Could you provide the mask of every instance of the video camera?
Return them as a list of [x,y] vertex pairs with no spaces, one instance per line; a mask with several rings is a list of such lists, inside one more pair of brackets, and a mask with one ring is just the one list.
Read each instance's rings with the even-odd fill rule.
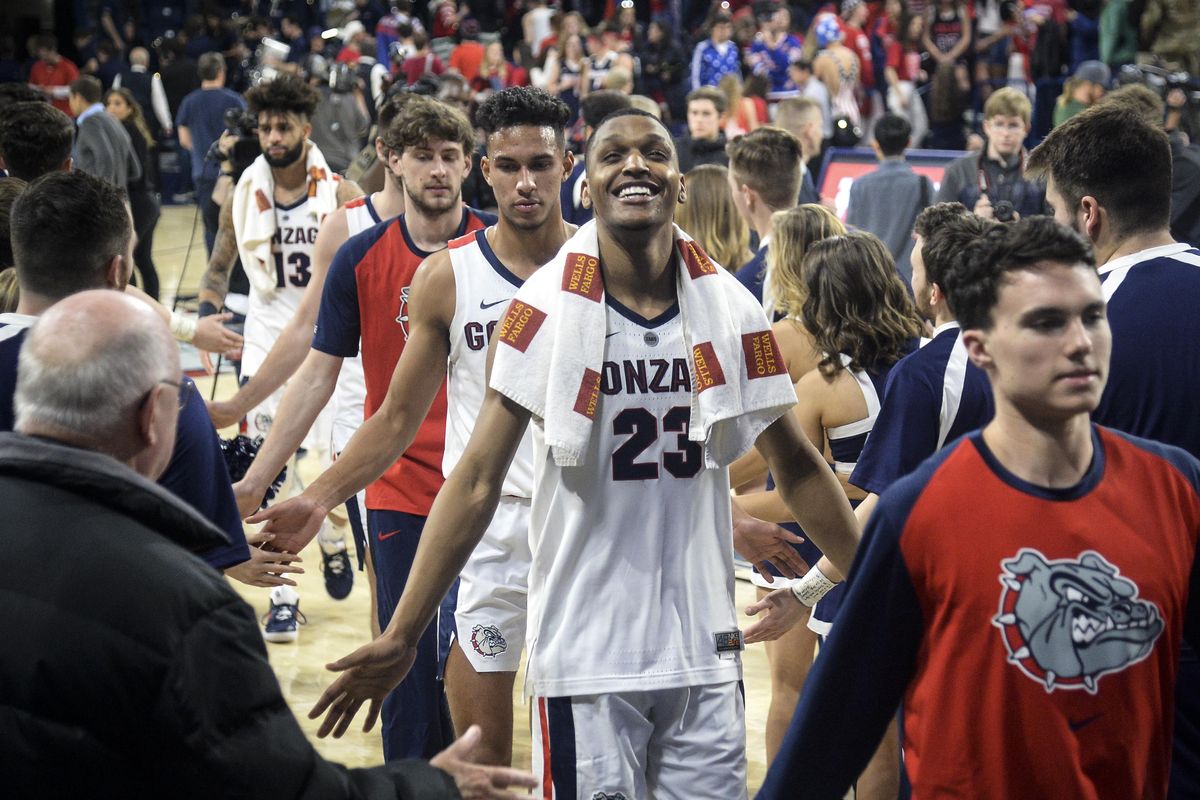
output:
[[1136,83],[1149,87],[1165,100],[1168,93],[1176,89],[1182,90],[1187,98],[1188,104],[1193,109],[1200,108],[1200,79],[1184,71],[1174,71],[1150,65],[1127,64],[1121,67],[1117,79],[1118,85],[1126,85]]
[[207,160],[219,162],[229,160],[232,165],[232,174],[235,181],[240,177],[242,173],[261,153],[257,130],[257,119],[255,115],[246,110],[238,108],[229,108],[224,112],[223,121],[227,132],[235,136],[236,140],[228,154],[222,154],[219,148],[219,140],[214,142],[206,156]]

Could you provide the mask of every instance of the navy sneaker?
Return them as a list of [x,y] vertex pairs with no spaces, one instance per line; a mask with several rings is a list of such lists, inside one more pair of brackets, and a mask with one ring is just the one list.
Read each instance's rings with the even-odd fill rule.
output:
[[290,586],[280,586],[272,589],[270,597],[270,609],[263,618],[263,636],[266,641],[280,643],[294,642],[298,639],[299,625],[308,623],[305,617],[298,609],[299,599],[298,593]]
[[321,546],[322,566],[326,591],[334,600],[341,600],[347,597],[351,592],[353,584],[353,572],[344,541],[339,540],[332,552],[326,550],[324,545]]

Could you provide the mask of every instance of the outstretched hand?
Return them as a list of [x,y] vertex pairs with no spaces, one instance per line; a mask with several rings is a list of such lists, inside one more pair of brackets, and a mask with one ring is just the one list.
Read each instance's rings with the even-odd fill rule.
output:
[[464,800],[517,800],[531,796],[526,792],[516,793],[507,790],[511,787],[534,788],[538,787],[538,780],[533,774],[506,767],[480,765],[472,762],[471,757],[481,738],[481,728],[473,724],[461,737],[431,760],[430,764],[450,774],[454,779],[459,792]]
[[246,536],[250,554],[249,560],[225,570],[226,575],[248,585],[262,587],[271,587],[283,585],[296,586],[296,582],[286,577],[286,573],[303,574],[305,569],[296,565],[303,560],[297,555],[272,551],[262,548],[274,538],[263,530]]
[[734,520],[733,537],[735,550],[754,565],[761,574],[770,576],[772,566],[785,578],[796,578],[808,571],[809,567],[799,555],[792,545],[803,543],[804,539],[775,524],[746,515],[740,515]]
[[374,726],[384,699],[407,675],[416,658],[416,647],[383,635],[346,656],[326,666],[328,670],[341,673],[322,694],[308,714],[310,719],[316,719],[324,713],[325,717],[317,732],[319,739],[331,734],[339,739],[347,730],[363,703],[370,702],[362,730],[367,733]]
[[241,349],[244,342],[243,336],[226,327],[224,323],[233,318],[233,314],[228,312],[201,317],[197,322],[196,334],[192,342],[197,349],[208,352],[219,353],[232,353]]
[[756,616],[763,612],[763,617],[744,631],[745,644],[777,640],[805,617],[807,609],[795,596],[790,588],[783,588],[771,592],[744,610],[748,616]]
[[274,539],[264,546],[276,551],[298,553],[315,537],[327,513],[325,509],[301,493],[259,511],[245,520],[250,524],[265,523],[264,532],[274,534]]

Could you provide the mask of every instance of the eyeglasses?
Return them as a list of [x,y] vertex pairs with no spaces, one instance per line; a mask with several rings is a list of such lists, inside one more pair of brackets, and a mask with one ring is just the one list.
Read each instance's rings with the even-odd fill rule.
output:
[[181,412],[187,406],[188,400],[191,394],[191,388],[187,382],[183,381],[177,382],[161,379],[158,383],[175,387],[178,395],[177,400],[178,408]]

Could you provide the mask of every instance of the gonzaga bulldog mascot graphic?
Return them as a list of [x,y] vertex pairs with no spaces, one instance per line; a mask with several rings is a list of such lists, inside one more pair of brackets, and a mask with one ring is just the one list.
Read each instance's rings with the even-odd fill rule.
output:
[[1138,586],[1119,574],[1119,570],[1098,554],[1088,550],[1075,559],[1049,560],[1039,551],[1023,547],[1015,557],[1002,562],[1000,610],[991,623],[1000,629],[1011,662],[1050,692],[1056,689],[1082,689],[1095,694],[1100,676],[1119,671],[1147,657],[1165,626],[1155,604],[1138,598]]

